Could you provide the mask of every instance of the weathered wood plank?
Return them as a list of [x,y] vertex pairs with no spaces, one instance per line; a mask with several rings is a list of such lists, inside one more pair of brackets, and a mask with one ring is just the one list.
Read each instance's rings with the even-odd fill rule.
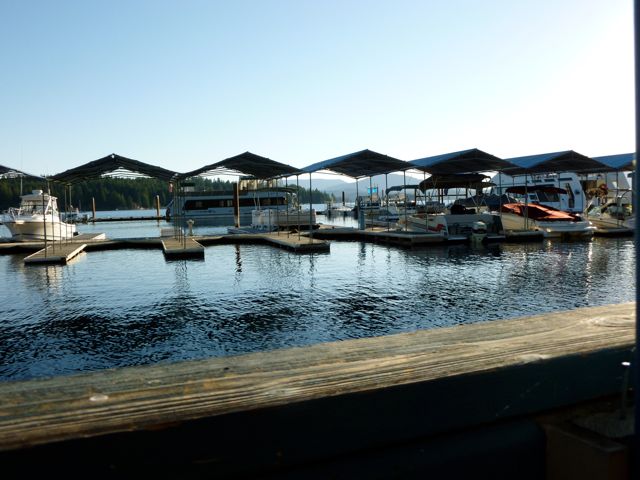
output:
[[24,259],[24,264],[65,264],[74,257],[80,253],[85,249],[86,245],[87,244],[66,243],[48,246],[30,255]]
[[164,254],[168,258],[191,258],[193,257],[200,258],[204,256],[204,247],[191,237],[175,238],[176,237],[168,238],[164,237],[161,241]]
[[388,336],[322,344],[306,347],[197,361],[100,371],[87,374],[22,382],[0,384],[0,450],[110,433],[140,430],[190,420],[314,400],[470,375],[575,355],[586,355],[597,351],[631,346],[634,341],[634,303],[581,309],[513,320],[487,322],[458,327],[429,330]]

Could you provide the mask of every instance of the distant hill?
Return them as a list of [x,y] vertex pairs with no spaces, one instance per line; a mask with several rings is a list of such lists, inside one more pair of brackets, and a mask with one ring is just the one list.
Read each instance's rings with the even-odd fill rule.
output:
[[[354,202],[356,195],[356,182],[348,182],[339,178],[333,179],[316,179],[312,178],[312,183],[313,189],[317,189],[333,195],[337,201],[341,201],[342,192],[345,192],[345,202]],[[377,187],[380,194],[383,194],[385,189],[385,175],[379,175],[372,177],[371,182],[369,178],[358,180],[358,193],[366,196],[370,183],[373,187]],[[395,174],[388,174],[386,186],[390,187],[404,184],[404,179],[403,175]],[[421,180],[414,177],[407,176],[406,179],[407,184],[418,184]],[[301,182],[301,186],[309,187],[307,178],[304,185]]]

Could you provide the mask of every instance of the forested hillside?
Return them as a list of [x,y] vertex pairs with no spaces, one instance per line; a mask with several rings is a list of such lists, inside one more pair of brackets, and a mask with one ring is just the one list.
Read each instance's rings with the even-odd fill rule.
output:
[[[26,179],[15,179],[0,179],[0,210],[5,210],[10,207],[19,205],[21,191],[25,194],[37,189],[48,191],[58,198],[59,209],[64,209],[65,204],[86,211],[90,210],[93,197],[99,210],[154,208],[156,195],[160,196],[160,203],[163,207],[169,202],[173,195],[169,190],[169,183],[160,180],[145,178],[126,179],[122,178],[106,178],[82,182],[72,186],[70,197],[67,191],[66,197],[62,186],[54,182],[45,183],[41,180]],[[232,192],[232,183],[228,181],[206,179],[197,177],[191,181],[195,186],[195,190],[220,191]],[[329,195],[316,189],[313,192],[313,203],[322,203],[333,198]],[[309,203],[309,191],[301,187],[298,195],[301,203]]]

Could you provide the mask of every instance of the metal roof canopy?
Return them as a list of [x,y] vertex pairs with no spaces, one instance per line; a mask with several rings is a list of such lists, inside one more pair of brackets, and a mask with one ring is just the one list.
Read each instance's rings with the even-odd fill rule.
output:
[[426,190],[437,189],[465,188],[476,189],[480,189],[496,185],[494,183],[483,181],[491,177],[486,175],[475,173],[470,174],[457,174],[433,175],[426,179],[420,182],[419,187],[423,194]]
[[301,169],[303,173],[312,173],[323,170],[328,170],[357,179],[359,178],[399,171],[402,171],[413,168],[409,163],[389,156],[366,149],[360,151],[327,160],[315,163]]
[[285,176],[289,176],[301,173],[299,169],[293,167],[247,151],[243,153],[189,172],[179,175],[180,179],[202,175],[206,176],[209,175],[239,174],[246,175],[259,179],[268,179]]
[[123,176],[143,176],[157,178],[163,180],[169,181],[175,178],[179,173],[172,171],[118,155],[114,153],[99,159],[52,176],[51,179],[55,181],[67,184],[71,184],[87,180],[99,178],[106,174],[113,173]]
[[603,172],[611,169],[604,164],[596,160],[578,153],[572,150],[527,156],[505,159],[518,167],[508,171],[509,175],[531,173],[564,172],[579,172],[577,173]]
[[634,170],[635,153],[627,153],[625,154],[620,154],[596,157],[593,157],[593,159],[609,167],[613,170],[618,171]]
[[408,190],[417,190],[420,188],[418,184],[408,184],[404,185],[397,185],[389,187],[385,190],[385,193],[388,194],[391,192],[397,191]]
[[409,162],[415,168],[432,174],[443,175],[465,173],[474,173],[488,171],[499,171],[514,168],[512,164],[495,156],[475,148],[471,149],[434,156],[413,160]]
[[27,173],[7,166],[0,165],[0,178],[9,178],[26,177],[41,180],[45,180],[45,178]]

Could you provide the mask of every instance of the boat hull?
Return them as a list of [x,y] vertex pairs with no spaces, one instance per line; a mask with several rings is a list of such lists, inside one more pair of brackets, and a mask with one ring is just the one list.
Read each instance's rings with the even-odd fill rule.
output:
[[519,231],[525,230],[536,231],[541,231],[546,238],[570,237],[592,237],[596,228],[588,221],[539,221],[514,214],[506,213],[501,213],[502,223],[505,229]]
[[603,215],[601,216],[588,217],[598,231],[619,231],[632,233],[635,232],[635,218],[631,217],[624,220],[620,220],[610,216]]
[[16,241],[49,241],[55,241],[68,240],[77,234],[77,230],[75,225],[54,220],[53,222],[49,221],[45,222],[41,218],[17,219],[8,218],[3,220],[3,224],[7,227],[11,234],[11,240]]

